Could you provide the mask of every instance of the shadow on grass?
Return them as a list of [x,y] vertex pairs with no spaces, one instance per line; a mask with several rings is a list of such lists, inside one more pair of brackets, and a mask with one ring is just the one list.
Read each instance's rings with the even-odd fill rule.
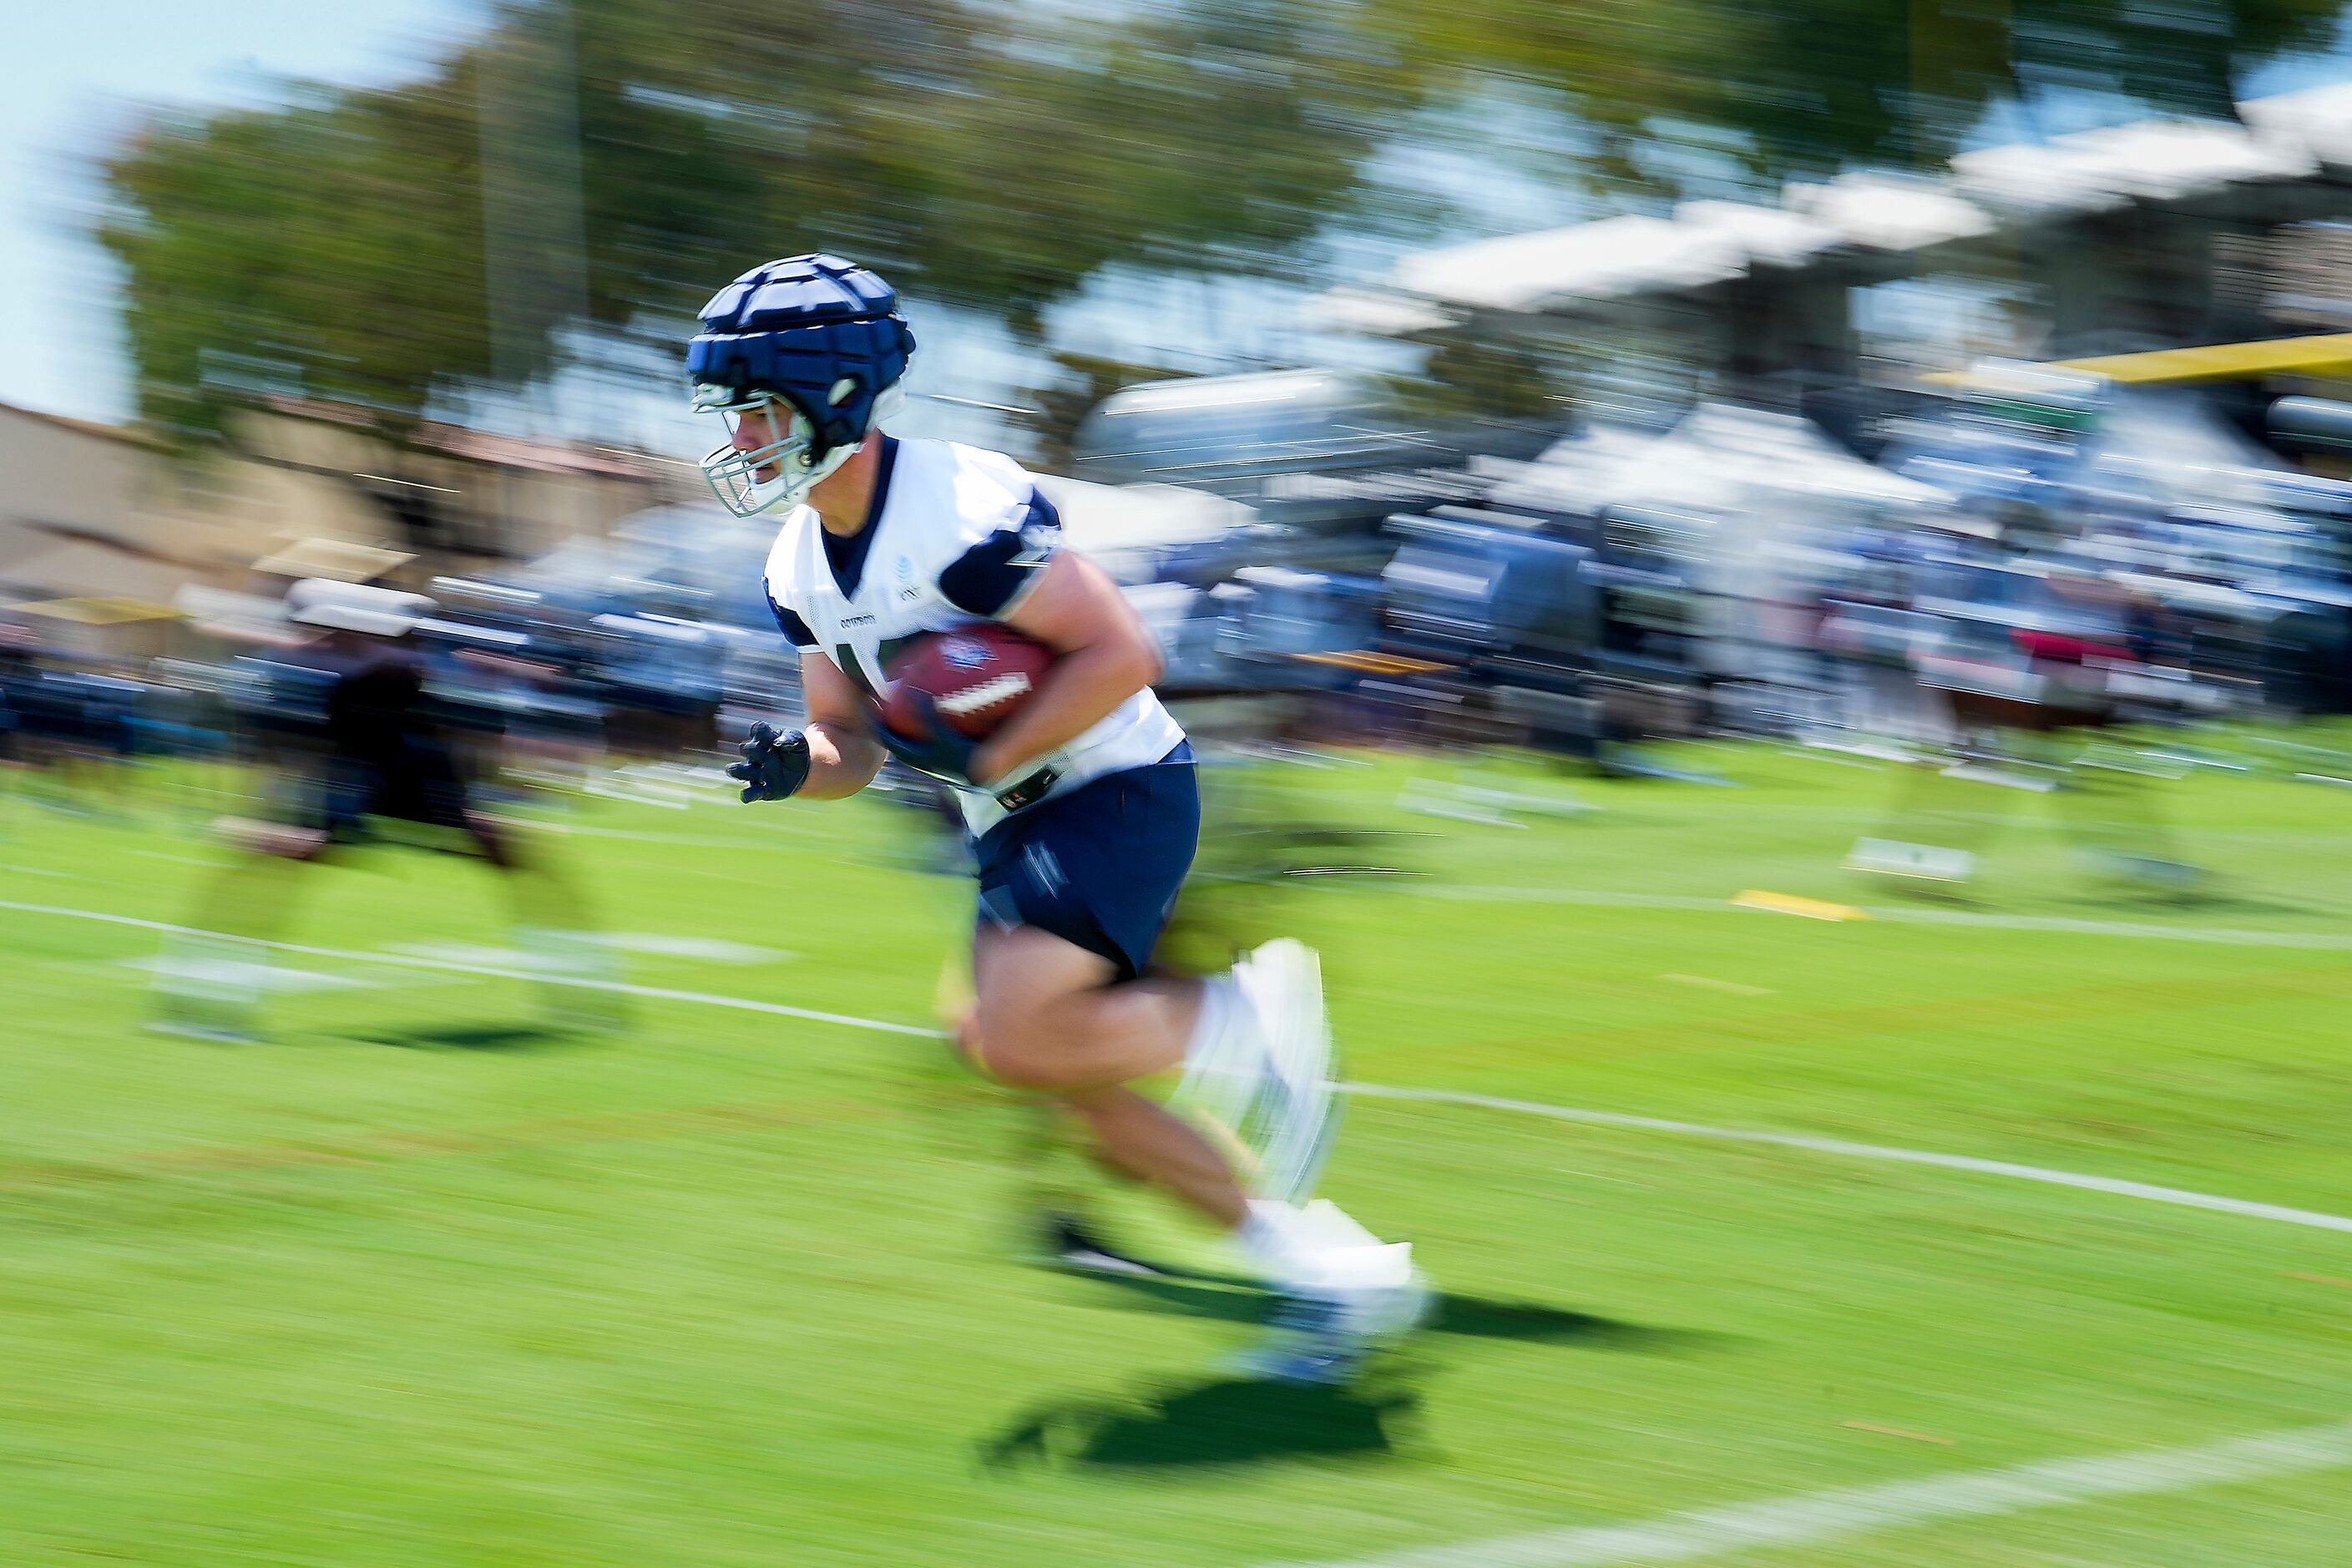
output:
[[1128,1403],[1078,1400],[1034,1408],[978,1447],[982,1465],[997,1471],[1029,1465],[1075,1465],[1114,1470],[1257,1464],[1286,1458],[1368,1458],[1390,1456],[1411,1429],[1419,1406],[1418,1395],[1404,1387],[1304,1387],[1239,1379],[1219,1379],[1152,1393]]
[[1985,900],[1956,884],[1938,883],[1904,876],[1866,872],[1849,872],[1853,886],[1859,889],[1912,902],[1960,910],[1990,909]]
[[2139,910],[2176,910],[2210,915],[2273,915],[2323,919],[2336,912],[2322,906],[2236,891],[2222,884],[2171,889],[2112,885],[2095,891],[2058,900],[2061,907],[2078,909],[2087,913],[2122,909]]
[[575,1044],[594,1032],[568,1029],[553,1024],[463,1024],[423,1025],[403,1028],[347,1034],[343,1037],[367,1044],[410,1049],[442,1049],[484,1051],[524,1050]]
[[[1560,1308],[1454,1293],[1439,1294],[1423,1332],[1475,1338],[1547,1342],[1569,1342],[1664,1354],[1701,1347],[1717,1336],[1689,1331],[1659,1328]],[[1263,1290],[1238,1280],[1198,1277],[1182,1279],[1087,1275],[1081,1278],[1119,1296],[1134,1310],[1175,1313],[1244,1324],[1261,1323],[1275,1300]]]
[[1895,876],[1854,873],[1856,888],[1910,903],[1992,913],[2059,911],[2072,918],[2095,919],[2167,911],[2218,916],[2235,915],[2272,915],[2324,919],[2337,912],[2321,905],[2237,893],[2223,886],[2159,889],[2116,883],[2060,892],[2039,908],[2029,905],[2022,910],[1983,891]]

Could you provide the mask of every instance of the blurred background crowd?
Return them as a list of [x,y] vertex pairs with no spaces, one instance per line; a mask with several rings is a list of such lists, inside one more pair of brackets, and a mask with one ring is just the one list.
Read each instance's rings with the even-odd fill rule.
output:
[[1990,737],[2352,709],[2352,80],[2334,0],[2021,0],[2008,6],[1791,0],[1772,5],[1160,0],[1102,6],[925,0],[546,0],[467,11],[365,85],[272,79],[229,105],[123,106],[41,129],[74,172],[45,190],[97,262],[72,294],[13,300],[90,361],[89,385],[0,410],[0,754],[61,807],[92,770],[166,756],[250,757],[322,722],[289,590],[324,579],[422,595],[400,626],[476,778],[606,788],[614,770],[709,760],[752,718],[793,710],[794,672],[758,589],[772,520],[734,521],[702,494],[677,366],[693,310],[717,283],[767,255],[832,247],[898,282],[922,336],[907,430],[1009,447],[1040,470],[1077,544],[1112,568],[1164,640],[1170,695],[1258,743],[1330,738],[1529,746],[1602,768],[1642,769],[1644,739],[1732,731],[1881,748],[1995,747]]

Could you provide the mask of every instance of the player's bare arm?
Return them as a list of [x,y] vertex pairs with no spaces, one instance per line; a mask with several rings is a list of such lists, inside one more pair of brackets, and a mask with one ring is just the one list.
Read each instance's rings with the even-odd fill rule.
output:
[[1060,654],[1032,698],[973,752],[970,772],[976,782],[997,782],[1022,763],[1080,736],[1159,678],[1163,661],[1155,638],[1111,579],[1099,567],[1071,551],[1061,551],[1038,570],[1038,581],[1000,618]]
[[806,650],[801,659],[806,718],[803,732],[809,752],[809,773],[797,795],[811,800],[833,800],[855,795],[871,783],[880,769],[886,752],[875,738],[861,693],[827,654]]

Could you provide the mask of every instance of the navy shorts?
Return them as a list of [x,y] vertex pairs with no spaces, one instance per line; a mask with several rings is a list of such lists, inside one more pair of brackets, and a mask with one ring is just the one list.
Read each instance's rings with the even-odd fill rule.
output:
[[1170,917],[1197,847],[1201,814],[1195,766],[1189,743],[1181,743],[1158,763],[1111,773],[1013,815],[988,830],[974,846],[979,877],[979,919],[983,924],[1034,926],[1113,962],[1122,981],[1140,975]]

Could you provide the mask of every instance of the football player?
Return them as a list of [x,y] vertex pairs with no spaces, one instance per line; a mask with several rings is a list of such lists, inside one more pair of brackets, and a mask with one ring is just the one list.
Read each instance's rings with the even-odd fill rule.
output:
[[194,926],[169,938],[158,969],[157,1030],[231,1044],[254,1039],[258,1005],[268,985],[269,947],[289,918],[298,868],[327,860],[349,845],[370,842],[383,823],[401,822],[433,832],[432,847],[463,846],[499,875],[513,900],[520,935],[547,986],[550,1018],[561,1027],[614,1028],[620,1017],[610,1004],[609,958],[585,924],[583,891],[514,831],[478,807],[446,717],[427,691],[426,671],[411,636],[434,605],[423,595],[321,578],[293,584],[285,601],[288,621],[316,639],[278,666],[284,687],[270,701],[268,721],[278,820],[226,817],[215,826],[240,855],[206,883]]
[[[1150,689],[1161,665],[1152,637],[1104,572],[1060,544],[1055,508],[1009,458],[962,445],[886,435],[915,342],[891,289],[875,273],[829,255],[800,255],[746,271],[706,304],[687,360],[696,408],[724,419],[729,438],[701,460],[714,492],[735,515],[785,514],[765,567],[765,593],[780,628],[802,652],[806,720],[788,734],[758,724],[730,773],[743,782],[742,800],[836,799],[858,793],[891,754],[955,789],[979,869],[972,1002],[957,1034],[962,1053],[998,1083],[1054,1097],[1072,1110],[1110,1165],[1165,1190],[1234,1234],[1281,1295],[1276,1333],[1248,1364],[1267,1376],[1310,1383],[1344,1380],[1373,1342],[1418,1321],[1428,1295],[1405,1244],[1383,1245],[1327,1202],[1307,1203],[1330,1132],[1329,1047],[1317,958],[1297,942],[1277,940],[1207,981],[1148,973],[1148,961],[1193,857],[1200,822],[1194,762],[1184,734]],[[939,723],[921,743],[887,731],[872,717],[887,658],[904,638],[992,618],[1059,656],[1026,702],[977,744]],[[1133,1085],[1181,1068],[1176,1101],[1242,1136],[1217,1143]]]

